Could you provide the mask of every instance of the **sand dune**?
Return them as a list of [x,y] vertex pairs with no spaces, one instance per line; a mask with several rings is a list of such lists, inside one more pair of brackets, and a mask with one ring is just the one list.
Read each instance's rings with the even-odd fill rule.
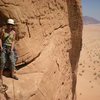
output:
[[85,25],[83,29],[83,45],[80,58],[79,65],[78,73],[77,78],[78,76],[77,89],[77,100],[100,100],[100,25]]

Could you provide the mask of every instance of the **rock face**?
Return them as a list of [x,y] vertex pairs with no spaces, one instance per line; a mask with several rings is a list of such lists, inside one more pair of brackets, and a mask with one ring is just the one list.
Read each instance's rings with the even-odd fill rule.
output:
[[82,21],[80,0],[12,0],[0,0],[0,26],[6,22],[7,18],[14,18],[16,21],[16,25],[18,37],[18,41],[16,45],[16,49],[18,50],[19,57],[18,61],[16,65],[19,69],[17,73],[19,80],[17,81],[14,80],[6,77],[3,77],[4,82],[8,87],[8,89],[5,94],[1,94],[1,100],[8,100],[8,96],[10,100],[76,100],[75,93],[76,81],[77,65],[79,57],[82,44]]

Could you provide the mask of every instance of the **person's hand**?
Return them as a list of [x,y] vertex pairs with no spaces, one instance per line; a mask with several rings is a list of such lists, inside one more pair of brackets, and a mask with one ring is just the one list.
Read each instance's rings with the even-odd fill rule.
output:
[[3,51],[3,47],[1,45],[0,50],[1,51]]
[[11,52],[13,52],[13,50],[15,49],[11,48]]

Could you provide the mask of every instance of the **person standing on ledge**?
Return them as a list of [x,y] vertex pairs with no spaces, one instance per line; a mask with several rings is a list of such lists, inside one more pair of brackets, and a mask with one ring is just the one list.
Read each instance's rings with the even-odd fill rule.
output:
[[2,76],[4,68],[5,68],[6,62],[9,58],[11,64],[10,64],[9,68],[10,66],[11,74],[11,78],[18,80],[17,76],[15,76],[15,72],[16,68],[15,67],[15,63],[16,63],[14,50],[15,48],[15,42],[16,32],[14,31],[14,27],[15,23],[13,19],[8,19],[7,21],[7,25],[5,29],[2,29],[2,32],[0,34],[0,43],[1,57],[0,72],[0,78],[2,81]]

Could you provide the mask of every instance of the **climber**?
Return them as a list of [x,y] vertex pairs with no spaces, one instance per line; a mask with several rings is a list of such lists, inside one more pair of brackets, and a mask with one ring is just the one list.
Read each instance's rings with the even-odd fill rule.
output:
[[11,78],[18,80],[17,76],[15,74],[16,66],[15,68],[15,63],[16,63],[14,50],[15,48],[15,42],[16,32],[14,31],[14,27],[15,23],[13,19],[8,19],[7,22],[5,29],[3,28],[0,34],[0,48],[1,52],[0,50],[1,54],[1,58],[0,71],[0,78],[2,81],[2,76],[4,68],[6,67],[6,63],[9,58],[11,65],[9,66],[11,71],[11,75],[10,73]]

